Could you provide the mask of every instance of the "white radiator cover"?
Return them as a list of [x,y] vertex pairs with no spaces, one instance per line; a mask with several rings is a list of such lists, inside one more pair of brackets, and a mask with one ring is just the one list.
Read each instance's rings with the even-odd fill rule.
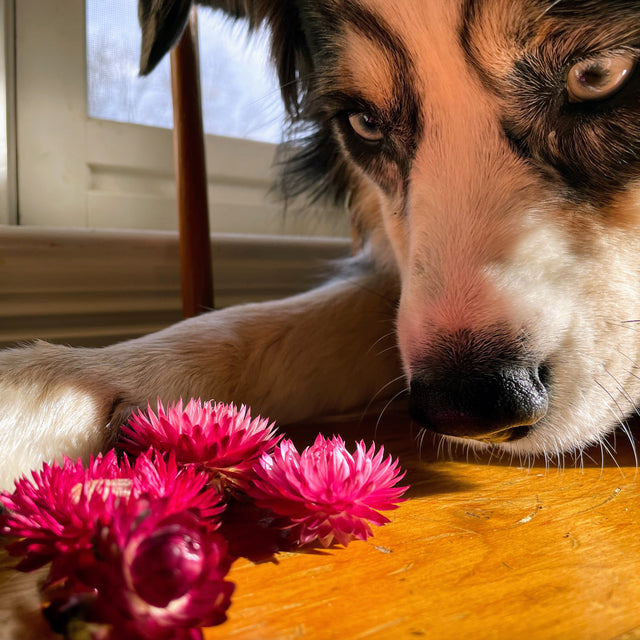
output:
[[[38,338],[73,345],[98,346],[153,332],[181,319],[178,237],[176,232],[67,229],[0,226],[0,347]],[[248,301],[259,301],[287,296],[319,283],[331,272],[331,261],[350,255],[350,241],[339,238],[313,238],[234,234],[217,234],[212,237],[214,284],[217,308]]]

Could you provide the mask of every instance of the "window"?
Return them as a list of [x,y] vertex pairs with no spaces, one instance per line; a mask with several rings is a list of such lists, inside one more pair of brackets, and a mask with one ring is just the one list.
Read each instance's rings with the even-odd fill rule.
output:
[[[4,69],[6,115],[0,112],[0,225],[0,248],[0,346],[37,338],[91,347],[154,331],[180,318],[180,287],[177,234],[161,232],[177,228],[170,121],[167,61],[153,79],[137,80],[137,28],[131,24],[137,0],[57,0],[0,0],[0,18],[8,36],[0,69]],[[261,80],[224,81],[227,70],[210,65],[206,58],[223,59],[219,49],[228,48],[233,59],[245,54],[245,37],[239,25],[226,38],[218,33],[220,16],[203,8],[200,13],[200,26],[217,34],[201,38],[204,94],[211,227],[214,232],[214,273],[217,306],[284,296],[318,283],[317,265],[350,253],[348,238],[308,238],[302,236],[348,236],[346,215],[284,216],[280,206],[268,200],[274,144],[280,135],[282,115],[273,82],[264,74]],[[220,86],[244,89],[245,83],[255,91],[217,96]],[[259,47],[249,50],[251,69],[257,68],[262,54]],[[129,15],[129,26],[115,26],[119,18]],[[164,75],[165,88],[153,84]],[[106,22],[114,29],[110,32],[101,28]],[[159,120],[148,120],[147,111]]]
[[[45,3],[38,0],[21,0],[15,3],[16,47],[17,163],[20,224],[44,226],[175,230],[176,224],[171,131],[165,128],[171,124],[170,97],[168,90],[168,60],[147,79],[137,79],[138,39],[136,0],[77,0],[61,0]],[[204,111],[212,230],[219,232],[319,235],[348,235],[346,216],[284,214],[281,205],[268,196],[273,177],[274,144],[282,128],[282,111],[274,78],[258,71],[259,82],[245,70],[232,72],[223,62],[245,58],[251,71],[258,69],[265,56],[264,36],[247,49],[243,25],[228,26],[219,13],[204,9],[200,11]]]
[[[276,75],[269,63],[267,32],[263,30],[249,36],[244,23],[234,23],[219,11],[201,10],[198,19],[200,57],[203,62],[201,82],[204,126],[206,133],[276,143],[281,141],[284,119]],[[169,58],[165,58],[149,77],[141,78],[138,74],[140,35],[135,2],[128,0],[86,0],[88,117],[168,128],[172,127]]]

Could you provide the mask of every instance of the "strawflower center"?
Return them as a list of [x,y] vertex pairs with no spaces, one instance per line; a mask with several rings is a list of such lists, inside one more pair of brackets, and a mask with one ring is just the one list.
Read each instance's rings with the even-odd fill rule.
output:
[[132,480],[127,478],[115,479],[94,479],[85,484],[80,482],[72,487],[70,493],[70,499],[73,504],[78,504],[85,490],[88,500],[96,493],[104,495],[111,494],[121,498],[129,498],[132,488]]
[[201,577],[205,561],[201,539],[197,532],[183,528],[179,525],[171,525],[157,530],[141,542],[137,549],[130,568],[133,587],[139,596],[152,606],[165,607],[172,601],[186,594]]

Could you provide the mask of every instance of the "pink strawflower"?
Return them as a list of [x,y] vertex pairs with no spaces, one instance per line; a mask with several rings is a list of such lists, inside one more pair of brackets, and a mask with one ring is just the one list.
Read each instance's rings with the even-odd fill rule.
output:
[[259,416],[253,420],[246,406],[238,408],[234,404],[214,403],[191,399],[184,408],[181,400],[165,409],[159,400],[156,415],[149,405],[146,414],[139,410],[122,429],[120,447],[134,455],[152,445],[158,451],[175,453],[179,465],[197,465],[206,468],[221,487],[245,489],[251,482],[254,463],[262,454],[271,451],[281,437],[275,435],[275,426]]
[[129,494],[133,472],[127,461],[120,465],[115,454],[111,452],[105,456],[99,455],[91,460],[86,470],[81,460],[75,462],[65,457],[62,464],[44,464],[41,472],[32,472],[32,480],[24,476],[16,481],[13,494],[6,491],[0,495],[0,503],[8,511],[0,516],[0,533],[25,539],[6,546],[10,553],[15,556],[26,555],[25,559],[18,565],[18,569],[28,571],[43,565],[50,561],[58,554],[90,546],[96,512],[103,513],[105,502],[112,508],[117,496],[122,493]]
[[318,540],[325,548],[335,541],[346,546],[353,539],[365,540],[372,535],[370,524],[382,525],[390,521],[378,511],[396,508],[401,496],[408,487],[394,487],[404,476],[398,465],[390,456],[385,459],[383,446],[376,454],[374,444],[367,450],[364,442],[357,443],[355,452],[351,454],[340,437],[334,436],[330,441],[319,434],[313,445],[299,453],[290,439],[282,441],[272,454],[263,454],[256,466],[257,479],[248,491],[258,505],[290,520],[292,533],[296,536],[298,544],[303,545]]
[[225,539],[205,526],[194,510],[175,511],[170,498],[149,500],[142,496],[129,501],[114,513],[110,522],[96,530],[92,556],[86,554],[83,562],[78,563],[73,577],[95,592],[83,604],[83,615],[87,621],[108,626],[95,636],[112,640],[171,640],[203,637],[198,627],[218,625],[225,621],[234,584],[224,579],[231,565]]
[[224,508],[221,494],[206,486],[207,476],[192,469],[179,469],[173,455],[166,459],[150,450],[139,456],[132,466],[126,458],[119,462],[114,452],[92,457],[86,469],[81,462],[64,458],[62,464],[44,464],[42,472],[33,472],[31,479],[24,476],[16,481],[14,493],[4,492],[0,495],[0,503],[7,511],[0,515],[0,533],[22,539],[6,546],[13,556],[25,556],[17,567],[21,571],[30,571],[53,560],[52,578],[56,579],[66,571],[67,554],[91,548],[96,527],[111,520],[114,513],[131,499],[146,496],[149,500],[167,498],[170,510],[196,509],[211,529],[217,527],[217,517]]

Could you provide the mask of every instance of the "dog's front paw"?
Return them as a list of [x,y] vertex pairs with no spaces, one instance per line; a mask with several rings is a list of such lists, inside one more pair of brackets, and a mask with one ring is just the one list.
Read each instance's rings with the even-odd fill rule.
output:
[[0,352],[0,450],[3,454],[0,469],[0,488],[11,488],[13,479],[21,474],[40,467],[43,461],[57,459],[63,453],[73,458],[85,457],[106,447],[113,439],[115,431],[133,405],[118,386],[117,376],[110,365],[101,359],[100,350],[75,349],[38,342],[31,346]]

